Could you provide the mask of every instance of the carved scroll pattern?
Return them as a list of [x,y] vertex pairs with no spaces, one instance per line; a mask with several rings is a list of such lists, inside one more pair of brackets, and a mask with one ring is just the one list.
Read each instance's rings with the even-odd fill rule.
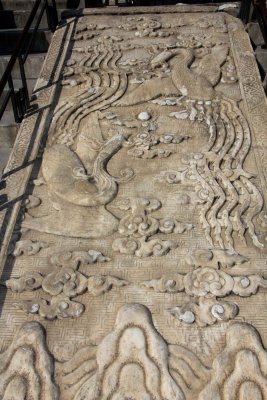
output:
[[261,112],[261,111],[266,104],[266,97],[259,78],[259,73],[255,59],[249,52],[245,50],[251,46],[249,38],[244,31],[234,31],[230,33],[230,37],[235,59],[239,66],[239,80],[245,96],[244,97],[248,118],[253,131],[253,137],[254,141],[257,145],[254,151],[257,155],[256,159],[257,165],[262,167],[263,174],[262,185],[266,184],[267,179],[266,172],[266,150],[264,145],[265,141],[265,128],[267,121],[266,114]]

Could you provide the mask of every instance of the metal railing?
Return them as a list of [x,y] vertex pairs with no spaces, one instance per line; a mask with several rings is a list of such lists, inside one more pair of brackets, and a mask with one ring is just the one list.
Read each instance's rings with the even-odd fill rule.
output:
[[267,15],[266,0],[242,0],[241,5],[240,12],[239,16],[246,25],[250,20],[253,13],[254,12],[257,21],[260,27],[261,31],[265,44],[266,48],[267,46]]
[[[46,12],[48,27],[52,32],[54,32],[58,23],[57,10],[55,0],[36,0],[22,33],[0,81],[0,99],[2,98],[0,109],[0,121],[2,117],[10,100],[11,100],[15,122],[20,123],[27,112],[31,109],[25,71],[25,63],[36,37],[40,23],[45,12]],[[17,90],[15,90],[12,76],[13,68],[17,62],[18,62],[22,86]],[[4,94],[6,86],[8,86],[8,91]],[[32,29],[32,25],[35,19],[36,19],[34,27]]]

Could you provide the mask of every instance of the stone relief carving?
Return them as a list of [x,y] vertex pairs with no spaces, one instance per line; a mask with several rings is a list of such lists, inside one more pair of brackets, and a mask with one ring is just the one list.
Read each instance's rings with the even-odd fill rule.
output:
[[[258,320],[250,311],[254,306],[263,309],[263,299],[267,283],[263,269],[266,228],[263,195],[264,183],[260,176],[264,158],[265,121],[262,111],[264,107],[252,54],[237,22],[220,13],[212,15],[177,13],[173,19],[169,14],[165,20],[161,15],[121,17],[114,25],[115,18],[97,17],[94,24],[86,17],[78,20],[72,33],[72,43],[58,79],[62,91],[54,113],[45,150],[39,152],[40,172],[23,207],[25,214],[21,231],[17,225],[13,238],[15,245],[9,253],[15,255],[12,278],[3,280],[8,289],[5,322],[15,330],[17,322],[8,320],[14,296],[20,301],[15,305],[30,314],[49,319],[45,323],[52,341],[58,336],[56,346],[74,345],[75,329],[65,321],[50,321],[78,317],[88,310],[88,321],[82,318],[77,321],[77,331],[88,332],[89,343],[96,325],[104,338],[99,345],[89,345],[67,360],[57,361],[55,379],[53,361],[46,348],[42,329],[38,323],[24,324],[10,348],[2,354],[3,369],[0,373],[0,395],[2,399],[59,399],[83,399],[222,399],[262,399],[266,397],[266,354],[257,331],[249,324],[232,321],[237,315],[250,321]],[[155,309],[154,322],[165,338],[165,330],[175,343],[185,336],[195,339],[194,332],[198,332],[200,339],[222,336],[210,354],[213,363],[201,360],[202,348],[196,351],[178,344],[167,344],[155,328],[149,310],[140,304],[122,304],[143,299]],[[101,240],[101,248],[114,250],[114,256],[105,273],[85,273],[85,265],[111,260],[95,250],[83,251],[86,246],[99,247],[95,239]],[[76,245],[78,250],[51,255],[47,271],[38,269],[49,243],[65,247]],[[184,248],[190,249],[181,273],[177,259],[185,256]],[[50,100],[49,95],[40,91],[39,101]],[[125,269],[127,280],[119,278],[119,268]],[[114,287],[114,291],[105,296],[102,304],[99,298]],[[120,307],[113,330],[114,312]],[[11,175],[11,183],[18,185],[19,180]],[[61,339],[67,329],[71,339]],[[105,316],[98,315],[104,308],[107,312]],[[227,300],[228,296],[236,296],[234,301]],[[266,339],[264,324],[260,327]],[[49,77],[43,81],[54,83]],[[94,307],[89,305],[94,296]]]
[[112,247],[114,249],[112,250],[122,253],[122,254],[135,255],[139,257],[144,257],[155,256],[160,257],[166,254],[172,249],[176,248],[178,245],[176,241],[170,240],[152,239],[146,242],[144,238],[137,239],[127,238],[118,238],[114,240]]
[[[43,182],[47,185],[52,206],[50,214],[42,217],[34,218],[28,213],[23,223],[24,227],[52,234],[70,236],[90,238],[96,238],[113,233],[117,227],[117,219],[104,207],[117,195],[117,180],[107,172],[106,167],[109,160],[118,152],[129,133],[118,133],[108,138],[104,138],[99,124],[97,112],[92,114],[91,118],[93,133],[86,132],[82,135],[78,134],[79,129],[80,113],[86,110],[90,110],[88,114],[98,110],[103,106],[100,98],[102,94],[104,103],[110,97],[110,102],[115,101],[115,93],[118,88],[119,82],[123,83],[123,76],[115,65],[119,58],[110,46],[107,51],[108,55],[106,62],[101,54],[101,62],[95,57],[91,62],[95,59],[96,65],[105,69],[107,73],[101,76],[94,72],[87,78],[87,85],[93,84],[84,91],[84,95],[80,93],[64,105],[60,104],[55,111],[52,129],[54,133],[49,144],[44,152],[42,166]],[[92,68],[81,67],[90,59],[90,55],[86,57],[79,70],[72,72],[86,76]],[[72,226],[66,225],[65,220],[70,213],[73,217]],[[97,55],[103,52],[107,55],[105,45],[99,45]],[[77,112],[77,118],[74,124],[70,123],[69,117]],[[127,178],[130,179],[134,175],[128,170]],[[103,230],[103,221],[105,221],[105,229]]]
[[75,382],[68,384],[68,378],[78,366],[78,357],[57,366],[58,380],[67,384],[63,394],[68,399],[73,398],[77,400],[85,398],[89,399],[106,398],[112,397],[117,398],[138,398],[175,399],[180,400],[185,398],[182,389],[172,376],[168,363],[168,346],[156,330],[153,324],[149,310],[141,304],[127,304],[120,309],[117,315],[114,330],[103,339],[96,351],[91,348],[84,350],[83,364],[85,368],[88,362],[86,377],[82,378],[82,373],[75,374]]
[[[251,182],[252,175],[244,171],[243,164],[248,153],[251,141],[249,128],[246,120],[236,104],[231,100],[221,99],[217,105],[213,102],[206,107],[202,101],[194,102],[198,107],[193,106],[197,113],[201,113],[209,127],[210,135],[210,142],[204,152],[186,154],[183,161],[188,167],[187,171],[167,172],[161,174],[159,179],[166,179],[167,183],[174,184],[187,180],[189,184],[195,182],[195,192],[199,197],[199,215],[200,220],[205,231],[206,237],[210,244],[218,243],[221,247],[234,251],[234,245],[233,232],[237,234],[240,239],[246,242],[245,233],[253,240],[254,245],[261,248],[263,244],[259,242],[255,231],[254,218],[261,212],[263,205],[263,198],[256,186]],[[208,108],[208,116],[206,120]]]
[[136,135],[132,135],[128,140],[124,142],[124,147],[129,147],[128,154],[133,157],[140,158],[150,159],[155,157],[164,158],[169,156],[175,151],[170,149],[161,147],[157,149],[157,145],[164,144],[178,144],[189,138],[189,136],[168,132],[161,134],[157,134],[153,131],[157,131],[157,124],[151,120],[150,121],[151,115],[145,112],[141,112],[137,118],[141,119],[143,113],[146,122],[142,123],[142,126],[147,129],[141,133],[137,133]]
[[122,307],[118,312],[114,328],[97,346],[91,345],[81,348],[73,357],[66,361],[54,361],[47,348],[43,328],[38,322],[27,322],[20,328],[9,348],[0,355],[2,367],[0,374],[0,392],[3,399],[12,398],[16,400],[21,399],[22,393],[26,400],[30,398],[56,400],[60,398],[77,400],[107,398],[111,395],[115,398],[137,398],[174,399],[185,400],[190,398],[203,399],[213,399],[215,395],[218,399],[235,398],[249,394],[252,399],[265,398],[266,384],[265,368],[267,360],[265,350],[262,345],[261,339],[256,329],[247,323],[237,322],[228,326],[226,332],[226,341],[219,353],[215,355],[211,366],[206,364],[192,351],[178,344],[168,344],[154,327],[150,311],[145,306],[135,303],[130,303]]
[[[257,237],[253,220],[256,215],[261,211],[263,204],[262,196],[251,180],[252,176],[244,170],[243,165],[249,150],[251,141],[250,130],[246,120],[236,101],[217,94],[213,87],[217,85],[221,75],[220,66],[225,63],[228,52],[228,47],[224,45],[212,49],[212,53],[204,55],[194,68],[189,68],[196,57],[192,49],[184,48],[164,52],[158,56],[161,63],[169,61],[171,77],[163,83],[160,78],[153,78],[142,83],[119,101],[119,105],[126,106],[137,104],[163,96],[174,94],[181,94],[188,99],[183,113],[172,113],[178,118],[204,121],[208,127],[210,135],[209,142],[203,152],[187,154],[184,160],[200,189],[206,192],[206,205],[200,209],[200,219],[205,230],[207,239],[211,245],[215,242],[224,248],[234,249],[233,232],[236,232],[241,239],[245,240],[245,231],[247,231],[253,242],[258,247],[262,246]],[[228,77],[231,82],[236,82],[236,76],[231,57],[228,57],[221,84],[225,84]],[[150,134],[145,134],[144,140],[151,142]],[[137,151],[139,157],[143,155],[142,151]],[[204,66],[212,66],[213,71]],[[248,207],[243,206],[248,202]]]
[[[137,44],[127,45],[114,36],[106,35],[106,44],[101,42],[102,33],[95,44],[90,44],[85,55],[79,62],[79,67],[75,67],[76,60],[69,59],[67,67],[67,75],[82,76],[86,88],[72,99],[59,104],[54,115],[53,128],[54,134],[51,144],[46,150],[43,158],[42,169],[45,181],[53,198],[52,203],[57,212],[45,217],[29,218],[24,221],[24,226],[60,235],[94,238],[113,233],[118,225],[116,218],[104,207],[117,195],[117,182],[104,170],[108,160],[124,145],[131,147],[129,154],[135,157],[168,157],[173,151],[163,148],[154,148],[159,143],[179,143],[189,136],[170,133],[154,134],[157,126],[147,112],[148,117],[143,125],[147,128],[144,132],[137,131],[128,138],[127,129],[104,142],[100,126],[96,117],[93,122],[97,130],[98,142],[102,137],[102,149],[92,157],[92,150],[97,144],[80,137],[75,147],[75,140],[79,126],[84,118],[95,112],[113,104],[123,106],[130,106],[143,103],[149,100],[156,101],[158,105],[163,104],[160,97],[175,95],[174,102],[168,98],[164,104],[174,106],[178,103],[183,106],[184,110],[171,112],[170,116],[183,120],[198,121],[206,125],[210,136],[207,145],[198,153],[186,154],[184,160],[196,182],[197,192],[206,194],[200,201],[199,216],[209,244],[218,244],[223,248],[235,250],[233,233],[237,233],[241,239],[245,241],[245,232],[249,235],[256,246],[261,247],[262,243],[258,240],[253,220],[261,210],[263,205],[262,196],[251,180],[252,176],[244,170],[243,165],[249,150],[251,141],[249,126],[235,98],[225,96],[223,85],[232,85],[238,82],[234,62],[227,43],[210,42],[210,34],[197,33],[192,36],[182,34],[178,35],[178,41],[169,43],[166,50],[159,44],[150,46],[148,52],[150,56],[147,69],[153,74],[134,89],[128,92],[129,80],[126,74],[133,74],[136,65],[133,61],[128,73],[123,65],[123,51],[138,48]],[[136,37],[149,37],[173,35],[170,24],[162,24],[157,18],[143,17],[138,18],[131,17],[126,24],[120,25],[119,30],[134,31]],[[79,22],[74,40],[88,41],[86,34],[108,29],[108,25],[101,26]],[[208,21],[196,25],[201,29],[214,30],[221,33],[228,32],[223,17],[221,22],[210,26]],[[77,227],[71,231],[63,223],[65,217],[70,211],[70,203]],[[97,211],[94,215],[94,233],[83,225],[85,220],[90,227],[92,211],[89,207],[98,207]],[[110,228],[100,232],[103,214]],[[91,158],[85,155],[83,145],[87,145]],[[158,70],[165,71],[163,76],[157,77]],[[70,167],[73,175],[66,174]],[[98,67],[103,73],[96,72]],[[249,207],[244,206],[249,201]]]
[[49,300],[43,299],[45,298],[30,300],[23,300],[17,303],[17,308],[22,310],[30,314],[37,314],[41,317],[49,320],[69,318],[77,318],[83,313],[85,308],[84,305],[71,299],[63,294],[59,294],[61,295],[51,297]]
[[176,306],[168,309],[172,316],[183,322],[187,324],[191,324],[195,322],[199,327],[204,327],[208,325],[212,325],[219,321],[227,321],[236,317],[238,313],[238,306],[234,303],[223,301],[219,301],[214,298],[205,298],[201,297],[185,303],[181,306]]
[[37,254],[41,249],[46,248],[49,246],[47,243],[40,241],[24,240],[20,240],[16,242],[14,252],[13,250],[13,255],[16,257],[23,255],[28,255],[28,256]]
[[[267,288],[267,280],[259,275],[237,275],[221,270],[220,267],[229,268],[236,264],[241,264],[247,261],[245,257],[225,251],[213,249],[215,250],[195,251],[193,257],[190,253],[187,258],[187,263],[197,268],[185,274],[177,274],[170,276],[166,276],[148,281],[141,282],[140,286],[161,293],[167,293],[171,294],[183,292],[194,299],[180,306],[176,306],[170,309],[171,314],[180,320],[190,324],[196,321],[200,326],[210,325],[216,322],[234,318],[238,313],[238,308],[235,304],[218,300],[218,298],[226,297],[232,293],[241,297],[248,297],[257,293],[260,287]],[[57,253],[50,257],[50,264],[57,268],[53,271],[44,276],[37,272],[27,273],[18,278],[12,278],[4,282],[5,286],[12,291],[20,293],[42,289],[44,294],[51,295],[49,299],[44,298],[33,300],[20,301],[18,307],[29,313],[37,313],[46,319],[78,317],[84,312],[84,306],[72,299],[88,291],[89,295],[100,296],[114,287],[121,287],[131,283],[127,281],[110,275],[92,275],[88,277],[77,270],[81,264],[92,264],[96,262],[110,261],[111,260],[95,250],[77,251]],[[134,254],[140,257],[152,255],[161,256],[168,251],[167,244],[152,239],[148,246],[133,253],[137,249],[127,244],[136,243],[131,238],[122,251],[127,254]],[[122,220],[121,229],[122,233],[131,235],[138,238],[143,232],[144,227],[132,224],[132,217]],[[143,210],[144,205],[152,212],[161,205],[154,199],[139,199],[133,203],[138,211]],[[154,234],[156,229],[160,229],[160,224],[154,217],[145,227],[150,234]],[[127,199],[119,203],[120,208],[127,209],[134,205]],[[166,233],[172,232],[175,225],[163,224]],[[182,224],[178,230],[179,234],[185,230]],[[221,254],[223,259],[217,259]],[[119,243],[116,238],[115,244]]]
[[12,278],[6,281],[5,282],[6,287],[11,290],[15,292],[21,293],[28,290],[32,291],[36,289],[41,288],[42,285],[43,277],[40,273],[36,272],[31,272],[33,273],[28,273],[24,275],[19,278]]
[[249,260],[240,254],[228,250],[216,249],[195,249],[197,250],[190,251],[187,255],[185,259],[186,263],[190,266],[197,267],[209,267],[216,268],[223,267],[221,268],[233,267],[244,263]]
[[[28,213],[22,227],[59,235],[84,237],[87,238],[94,238],[109,234],[116,230],[117,224],[117,220],[111,213],[106,210],[104,206],[112,200],[116,195],[117,191],[117,184],[114,178],[109,175],[105,169],[107,162],[120,148],[124,139],[123,135],[117,135],[104,143],[95,160],[92,166],[92,170],[89,176],[77,154],[64,144],[57,144],[47,148],[44,153],[42,165],[42,173],[49,192],[54,210],[47,216],[34,218]],[[71,227],[65,223],[67,216],[70,212],[74,216]],[[103,220],[105,220],[105,229],[103,229]],[[72,228],[76,223],[76,229]]]
[[194,267],[195,269],[185,274],[181,274],[177,273],[171,276],[163,276],[157,279],[141,282],[141,286],[148,289],[152,289],[159,293],[167,293],[171,294],[184,292],[193,299],[180,306],[171,307],[169,311],[175,318],[188,324],[196,323],[201,326],[211,325],[219,321],[226,321],[236,317],[239,309],[236,304],[219,300],[218,298],[226,297],[233,294],[243,297],[248,297],[256,294],[260,287],[267,288],[267,280],[262,276],[256,274],[250,275],[239,275],[225,271],[219,268],[228,268],[246,262],[246,258],[236,253],[219,249],[212,250],[196,250],[188,254],[185,260],[187,264]]
[[250,296],[256,293],[260,287],[267,288],[267,280],[258,275],[240,276],[233,276],[221,270],[216,270],[209,267],[205,267],[203,268],[199,268],[184,275],[181,274],[177,274],[171,278],[165,277],[142,282],[141,286],[152,289],[158,292],[165,293],[176,293],[184,291],[190,296],[201,297],[207,296],[224,297],[232,293],[244,297]]
[[47,348],[46,343],[44,329],[38,322],[27,322],[21,327],[15,335],[12,343],[7,350],[0,354],[1,365],[0,374],[0,395],[3,400],[12,399],[16,400],[23,399],[28,400],[32,399],[45,400],[59,400],[59,390],[54,381],[54,361]]
[[166,218],[160,219],[152,217],[150,214],[162,207],[159,200],[155,199],[134,198],[132,199],[125,199],[118,201],[116,206],[118,209],[128,211],[127,215],[120,220],[118,232],[125,237],[121,238],[116,238],[113,242],[112,247],[114,251],[118,251],[124,254],[128,254],[135,255],[139,257],[147,257],[152,255],[157,256],[162,256],[168,253],[172,248],[176,248],[178,244],[177,242],[173,240],[151,239],[151,237],[158,233],[169,234],[173,233],[180,234],[193,229],[193,225],[189,223],[183,223],[172,218]]
[[[78,317],[83,313],[85,309],[84,305],[71,299],[87,292],[92,296],[99,296],[110,290],[114,287],[118,288],[126,285],[130,282],[113,276],[103,275],[96,275],[86,276],[77,270],[81,264],[92,264],[98,262],[105,262],[111,260],[94,250],[86,251],[77,251],[57,253],[51,256],[50,263],[56,270],[45,275],[38,272],[26,273],[18,278],[12,278],[4,282],[5,286],[13,292],[21,293],[25,291],[34,291],[38,289],[42,289],[42,295],[45,298],[38,298],[31,300],[22,300],[16,305],[27,313],[38,314],[42,317],[52,320],[53,319],[73,318]],[[46,295],[50,295],[49,299]]]
[[[216,395],[218,399],[235,398],[244,398],[249,395],[256,399],[265,398],[267,394],[266,389],[266,353],[262,345],[261,339],[257,331],[249,324],[236,323],[228,328],[226,335],[226,344],[225,348],[213,362],[211,378],[205,387],[201,392],[199,396],[199,400],[213,399]],[[232,361],[230,364],[228,360]]]
[[87,251],[75,250],[58,252],[53,254],[50,258],[50,262],[53,266],[66,267],[72,268],[76,270],[81,263],[88,265],[89,264],[93,264],[99,262],[109,262],[111,258],[104,256],[101,252],[91,249]]

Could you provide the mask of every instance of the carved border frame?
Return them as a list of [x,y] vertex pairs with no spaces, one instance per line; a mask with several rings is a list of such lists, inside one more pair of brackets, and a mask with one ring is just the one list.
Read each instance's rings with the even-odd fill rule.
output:
[[265,93],[261,81],[260,75],[248,34],[245,31],[240,30],[229,32],[229,36],[231,45],[231,49],[236,63],[239,67],[237,71],[241,91],[246,111],[246,115],[250,126],[252,139],[252,147],[255,157],[255,161],[256,165],[261,167],[262,173],[259,174],[259,178],[262,186],[262,196],[264,197],[265,205],[267,204],[267,142],[266,138],[267,134],[267,102]]
[[148,14],[152,14],[175,13],[201,13],[220,12],[220,6],[216,5],[205,5],[207,6],[201,5],[193,5],[155,6],[125,7],[119,7],[89,8],[74,10],[66,10],[62,15],[67,18],[76,16],[101,15],[125,15]]
[[26,117],[22,122],[6,167],[2,177],[6,183],[5,194],[6,192],[8,200],[0,209],[0,275],[2,274],[8,252],[9,246],[16,223],[20,209],[22,200],[24,199],[35,161],[38,157],[44,136],[48,130],[52,117],[52,112],[56,102],[53,101],[58,86],[57,84],[66,55],[70,40],[75,24],[75,20],[71,19],[64,25],[59,27],[54,34],[39,77],[34,90],[34,94],[36,94],[38,107],[37,111]]

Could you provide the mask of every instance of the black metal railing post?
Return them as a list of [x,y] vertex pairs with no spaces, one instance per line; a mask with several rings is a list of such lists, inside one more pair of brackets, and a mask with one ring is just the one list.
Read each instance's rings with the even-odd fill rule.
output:
[[[56,4],[55,0],[50,0],[51,4],[46,0],[36,0],[22,33],[19,39],[2,77],[0,81],[0,99],[7,85],[9,89],[5,95],[0,108],[0,121],[2,117],[9,101],[11,99],[14,118],[16,122],[21,122],[24,116],[31,107],[30,102],[25,71],[25,64],[35,38],[44,13],[46,11],[48,27],[53,32],[56,28],[58,21]],[[12,76],[12,72],[16,62],[18,61],[22,87],[15,92]],[[31,30],[31,26],[36,17],[39,7],[40,9],[34,28]]]
[[18,58],[20,73],[22,84],[23,99],[23,103],[25,107],[25,109],[28,109],[30,107],[29,94],[27,84],[26,76],[25,71],[24,64],[21,54]]
[[15,121],[16,123],[20,123],[22,118],[21,119],[21,115],[19,115],[18,108],[17,100],[16,97],[13,82],[13,81],[11,74],[8,80],[8,85],[11,92],[11,99],[14,116]]
[[46,9],[48,25],[50,30],[53,32],[54,32],[58,24],[58,20],[57,9],[55,0],[51,0],[51,4],[50,5],[47,1],[47,9]]
[[247,24],[248,23],[250,18],[251,4],[251,0],[242,0],[241,3],[239,14],[239,18],[243,21],[244,24]]

